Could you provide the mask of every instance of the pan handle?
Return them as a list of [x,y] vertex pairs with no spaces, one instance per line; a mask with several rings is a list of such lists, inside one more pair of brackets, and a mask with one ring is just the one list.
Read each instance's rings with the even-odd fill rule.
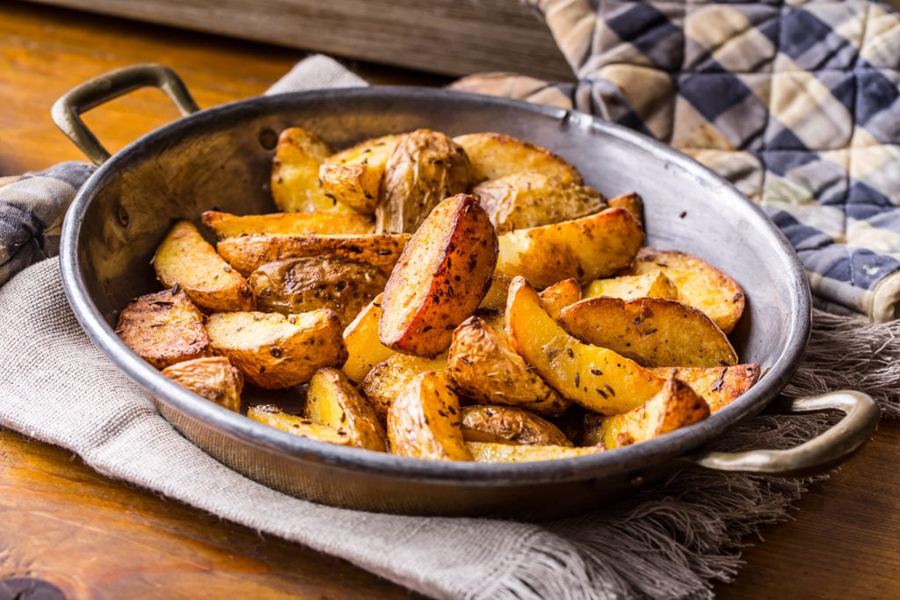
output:
[[183,116],[199,111],[199,107],[191,96],[183,82],[175,72],[167,67],[155,64],[141,64],[115,70],[87,81],[72,89],[56,101],[51,110],[52,119],[59,129],[93,162],[99,166],[112,156],[88,128],[81,118],[81,114],[104,103],[137,89],[145,87],[158,87],[172,100]]
[[777,412],[799,413],[829,410],[839,410],[845,414],[844,418],[824,433],[796,447],[785,450],[754,450],[736,453],[708,451],[699,451],[684,457],[690,462],[709,469],[760,474],[787,475],[808,475],[828,469],[842,462],[863,446],[875,432],[880,416],[880,411],[870,396],[856,391],[843,390],[816,396],[797,398],[779,398],[769,408]]

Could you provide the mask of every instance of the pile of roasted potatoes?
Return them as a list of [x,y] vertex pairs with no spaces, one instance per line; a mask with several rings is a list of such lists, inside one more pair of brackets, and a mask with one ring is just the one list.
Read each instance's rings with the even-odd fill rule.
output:
[[[368,140],[338,153],[312,131],[296,127],[281,132],[273,164],[270,189],[280,213],[242,216],[213,211],[202,214],[202,223],[218,240],[214,248],[189,220],[173,224],[151,261],[164,290],[137,298],[120,312],[117,333],[132,350],[182,386],[224,407],[281,430],[328,443],[425,459],[495,462],[533,461],[587,455],[645,441],[698,421],[729,404],[756,383],[760,366],[741,363],[728,338],[744,311],[744,292],[734,280],[700,259],[675,251],[644,248],[642,201],[635,192],[609,199],[587,185],[573,165],[539,146],[499,133],[474,133],[454,138],[426,129]],[[264,390],[295,389],[305,410],[286,411],[273,403],[242,406],[244,383]]]

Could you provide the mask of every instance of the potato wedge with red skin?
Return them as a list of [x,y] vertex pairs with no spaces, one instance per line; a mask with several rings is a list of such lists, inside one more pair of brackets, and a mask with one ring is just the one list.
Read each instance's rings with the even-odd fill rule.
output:
[[545,175],[558,177],[564,182],[579,185],[583,183],[582,177],[575,168],[565,160],[546,149],[518,138],[500,133],[485,132],[461,135],[453,138],[465,151],[471,161],[473,174],[473,183],[496,179],[524,171],[535,171]]
[[566,332],[542,307],[539,296],[524,278],[516,277],[511,284],[505,317],[510,346],[551,386],[564,397],[590,410],[608,415],[626,412],[640,405],[661,390],[665,380],[631,360],[611,350],[583,343]]
[[570,278],[559,282],[545,289],[539,293],[543,306],[553,319],[558,319],[562,310],[566,307],[581,301],[582,292],[581,288],[576,280]]
[[448,378],[446,357],[425,358],[395,353],[383,361],[375,365],[367,374],[360,384],[360,389],[374,409],[380,420],[386,423],[388,412],[392,403],[408,383],[416,376],[425,372],[432,371]]
[[351,213],[318,212],[310,213],[278,213],[240,216],[217,211],[205,211],[202,216],[202,223],[215,233],[217,240],[253,234],[288,235],[323,234],[369,234],[374,232],[374,221],[367,217]]
[[414,377],[403,389],[391,405],[387,421],[387,429],[391,453],[408,457],[435,460],[473,460],[465,445],[462,432],[460,410],[458,399],[444,376],[434,372],[425,372]]
[[369,372],[378,364],[386,360],[396,353],[382,344],[378,336],[378,327],[381,311],[382,294],[379,294],[367,305],[345,329],[343,334],[344,342],[348,352],[348,358],[341,369],[352,382],[361,383]]
[[676,286],[662,271],[655,271],[641,275],[626,275],[610,278],[593,280],[586,288],[584,292],[584,298],[590,298],[602,296],[608,296],[628,300],[645,297],[679,300],[679,294]]
[[629,211],[643,228],[644,221],[643,216],[643,202],[640,196],[635,192],[630,193],[617,196],[608,200],[609,207],[620,207]]
[[120,313],[116,333],[129,348],[156,368],[161,369],[180,362],[212,355],[212,349],[209,336],[204,326],[202,313],[195,307],[183,290],[172,289],[142,296],[132,301]]
[[462,408],[462,430],[465,441],[508,443],[515,444],[572,446],[572,442],[553,424],[526,410],[505,406],[476,405]]
[[382,452],[386,451],[387,445],[386,433],[371,404],[359,394],[356,388],[341,371],[333,368],[324,368],[316,372],[310,380],[307,391],[306,408],[306,416],[316,424],[329,426],[337,430],[345,430],[351,439],[351,445],[360,448]]
[[582,285],[594,279],[612,274],[631,263],[643,242],[644,234],[639,224],[629,212],[622,208],[611,208],[590,216],[565,222],[506,233],[499,236],[499,251],[497,271],[508,276],[523,276],[536,288],[545,288],[565,278],[574,278]]
[[254,295],[246,280],[230,266],[202,236],[190,221],[183,220],[176,223],[169,231],[156,250],[152,262],[158,279],[165,287],[173,287],[177,284],[202,311],[213,312],[252,310],[255,305]]
[[466,442],[466,447],[476,462],[485,463],[510,463],[544,461],[585,456],[596,454],[603,450],[596,446],[586,447],[573,447],[557,445],[521,445],[501,443]]
[[733,330],[743,313],[745,306],[745,294],[737,282],[708,263],[698,258],[678,251],[643,248],[636,256],[633,265],[620,274],[636,275],[659,271],[663,272],[677,287],[680,301],[704,312],[727,334]]
[[345,431],[314,423],[309,418],[289,414],[274,405],[259,405],[248,408],[247,415],[250,419],[291,434],[341,446],[353,446],[352,440],[349,434]]
[[218,356],[193,359],[171,365],[162,370],[162,374],[178,383],[183,387],[223,407],[236,412],[240,412],[241,404],[241,393],[244,381],[242,373],[229,362],[228,358]]
[[559,322],[571,334],[585,342],[612,350],[637,362],[646,367],[673,366],[690,366],[701,367],[730,366],[737,363],[737,354],[725,334],[701,311],[675,301],[657,298],[640,298],[628,301],[605,296],[580,301],[564,308],[559,317]]
[[760,364],[752,363],[725,367],[706,368],[698,367],[664,367],[651,369],[656,375],[667,378],[676,377],[687,384],[706,401],[713,413],[720,410],[734,401],[751,388],[759,378],[760,372]]
[[497,257],[497,237],[487,216],[474,197],[462,193],[440,203],[413,236],[394,268],[383,293],[382,312],[379,324],[379,337],[384,345],[400,352],[421,356],[432,357],[444,352],[450,344],[454,328],[474,312],[489,289]]
[[587,430],[582,442],[586,445],[594,445],[602,443],[605,449],[610,450],[645,441],[658,437],[699,421],[709,416],[710,409],[706,402],[685,383],[673,378],[669,378],[659,393],[639,407],[625,413],[603,418]]

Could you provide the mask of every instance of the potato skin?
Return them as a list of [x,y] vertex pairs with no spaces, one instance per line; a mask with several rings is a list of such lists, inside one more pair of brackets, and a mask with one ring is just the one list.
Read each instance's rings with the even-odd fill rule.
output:
[[499,252],[497,271],[508,276],[524,276],[534,287],[543,288],[567,278],[573,278],[583,285],[596,278],[612,274],[618,270],[629,265],[643,242],[644,236],[641,227],[626,209],[612,208],[584,218],[507,233],[499,236]]
[[461,147],[444,134],[426,129],[420,129],[401,136],[387,161],[378,205],[376,209],[376,232],[415,232],[438,204],[445,198],[468,191],[471,183],[471,168],[468,157]]
[[429,371],[415,376],[402,390],[392,404],[388,414],[387,429],[391,453],[408,457],[435,460],[473,460],[463,440],[458,398],[449,385],[446,378],[437,373]]
[[274,405],[258,405],[248,409],[247,415],[250,419],[291,434],[341,446],[352,446],[351,436],[345,431],[340,431],[328,426],[316,424],[309,419],[286,413]]
[[488,214],[498,234],[525,228],[530,228],[580,218],[599,212],[607,207],[604,197],[592,188],[563,181],[560,176],[549,176],[536,171],[522,171],[499,178],[486,181],[476,186],[472,191]]
[[406,385],[417,375],[425,372],[432,371],[446,377],[447,360],[443,357],[431,359],[399,354],[393,354],[370,370],[361,383],[360,388],[382,422],[386,422],[390,406]]
[[324,193],[364,215],[373,215],[379,199],[381,184],[388,159],[399,141],[400,135],[387,135],[377,138],[371,139],[339,152],[326,159],[319,171],[319,177]]
[[570,278],[559,282],[541,291],[539,295],[544,308],[553,319],[558,319],[562,310],[566,307],[581,301],[582,290],[577,281]]
[[643,248],[638,253],[632,266],[621,274],[643,274],[660,270],[677,286],[680,301],[704,312],[727,334],[731,332],[742,316],[745,306],[745,295],[741,287],[734,280],[703,260],[678,251],[663,251],[650,248]]
[[156,250],[152,261],[158,280],[166,287],[180,286],[198,308],[210,312],[252,310],[255,304],[252,290],[243,277],[230,266],[200,234],[195,226],[189,221],[179,221],[169,231]]
[[634,192],[629,193],[610,198],[608,202],[609,207],[620,207],[629,211],[642,227],[644,223],[643,210],[643,202],[641,196]]
[[342,326],[336,314],[327,308],[309,312],[287,316],[275,313],[247,312],[217,313],[208,317],[207,326],[213,348],[219,353],[228,357],[235,366],[243,372],[248,382],[258,387],[269,389],[282,389],[306,383],[319,368],[341,365],[347,358],[342,336]]
[[387,278],[378,268],[365,263],[334,257],[321,256],[285,260],[263,265],[251,274],[249,282],[257,298],[258,309],[262,312],[276,312],[287,315],[310,311],[319,308],[330,308],[336,312],[343,323],[349,323],[384,288]]
[[504,406],[481,406],[466,406],[462,410],[462,430],[465,441],[490,442],[536,445],[549,445],[572,446],[572,442],[553,424],[525,410]]
[[162,370],[162,374],[189,390],[225,408],[240,413],[241,403],[241,393],[244,381],[243,376],[239,370],[233,366],[226,357],[205,357],[181,362],[169,366]]
[[496,179],[522,171],[535,171],[545,175],[559,177],[563,182],[578,185],[583,183],[581,176],[573,166],[558,156],[543,148],[515,137],[499,133],[486,132],[456,136],[453,140],[461,146],[469,157],[472,164],[474,184],[487,180]]
[[318,181],[319,168],[324,160],[333,153],[333,149],[315,133],[299,127],[292,127],[281,131],[272,164],[271,187],[273,199],[277,207],[284,212],[341,212],[353,214],[353,210],[325,195]]
[[378,267],[386,276],[390,274],[402,251],[410,238],[409,234],[374,234],[370,235],[301,235],[297,236],[269,235],[249,235],[225,239],[218,242],[217,247],[218,252],[230,265],[244,276],[248,276],[264,264],[294,258],[330,255],[371,264]]
[[172,289],[142,296],[129,303],[119,316],[116,332],[126,345],[142,358],[158,369],[188,360],[212,355],[212,350],[209,337],[203,323],[203,315],[191,302],[183,290]]
[[554,445],[520,445],[500,443],[466,442],[466,446],[475,461],[483,463],[508,463],[541,461],[580,457],[595,454],[603,450],[597,446],[575,448],[571,447]]
[[489,325],[479,316],[473,316],[466,320],[454,331],[448,357],[449,374],[457,387],[465,396],[479,403],[520,407],[542,415],[555,416],[562,414],[570,403],[562,398],[527,365],[523,359],[509,348],[504,335]]
[[584,293],[584,298],[590,298],[602,296],[608,296],[628,300],[645,297],[670,299],[675,300],[679,299],[678,291],[674,283],[660,271],[631,276],[625,275],[611,278],[594,280],[587,287]]
[[561,312],[559,321],[570,334],[588,343],[610,349],[647,367],[668,366],[692,366],[701,367],[730,366],[737,363],[737,354],[725,335],[705,314],[694,308],[675,301],[657,298],[640,298],[628,301],[602,296],[584,300],[566,307]]
[[374,366],[390,358],[395,352],[381,343],[378,334],[378,324],[381,312],[382,295],[379,294],[361,311],[345,329],[343,335],[346,348],[349,356],[342,369],[351,381],[361,383]]
[[254,234],[289,235],[320,234],[368,234],[374,232],[374,222],[369,218],[361,215],[329,212],[299,213],[278,213],[240,216],[216,211],[207,211],[202,214],[202,223],[216,234],[218,240],[233,237]]
[[384,345],[398,351],[421,356],[435,356],[448,349],[454,328],[474,312],[489,289],[498,251],[497,237],[485,213],[471,195],[460,194],[441,202],[413,236],[397,263],[384,290],[381,317],[379,323],[379,337]]
[[687,384],[699,395],[704,399],[713,413],[723,408],[735,400],[753,386],[759,378],[760,372],[760,364],[753,363],[724,367],[709,368],[695,367],[664,367],[651,369],[657,376],[669,378],[676,377]]
[[362,396],[342,372],[333,368],[325,368],[316,372],[310,380],[307,395],[306,416],[316,424],[329,426],[340,431],[346,431],[355,447],[382,452],[386,451],[387,440],[385,431],[377,417],[373,408]]

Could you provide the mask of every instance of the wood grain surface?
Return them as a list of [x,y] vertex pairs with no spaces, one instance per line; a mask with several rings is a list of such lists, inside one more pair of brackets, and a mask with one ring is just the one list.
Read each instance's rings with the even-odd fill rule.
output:
[[[0,429],[0,578],[37,577],[53,583],[70,598],[279,598],[410,597],[408,592],[339,560],[255,532],[97,474],[66,451]],[[19,3],[0,4],[0,176],[42,168],[60,160],[81,159],[76,149],[52,126],[47,111],[58,96],[81,81],[120,66],[149,60],[171,65],[180,72],[203,107],[258,94],[303,55],[295,51]],[[763,530],[764,544],[753,538],[744,556],[747,562],[736,583],[716,587],[721,598],[898,598],[900,589],[900,422],[884,423],[873,441],[826,483],[806,493],[790,521]],[[86,119],[112,151],[178,115],[161,94],[150,91],[126,96],[89,114]],[[437,84],[445,81],[419,74],[354,63],[354,70],[376,82]]]

